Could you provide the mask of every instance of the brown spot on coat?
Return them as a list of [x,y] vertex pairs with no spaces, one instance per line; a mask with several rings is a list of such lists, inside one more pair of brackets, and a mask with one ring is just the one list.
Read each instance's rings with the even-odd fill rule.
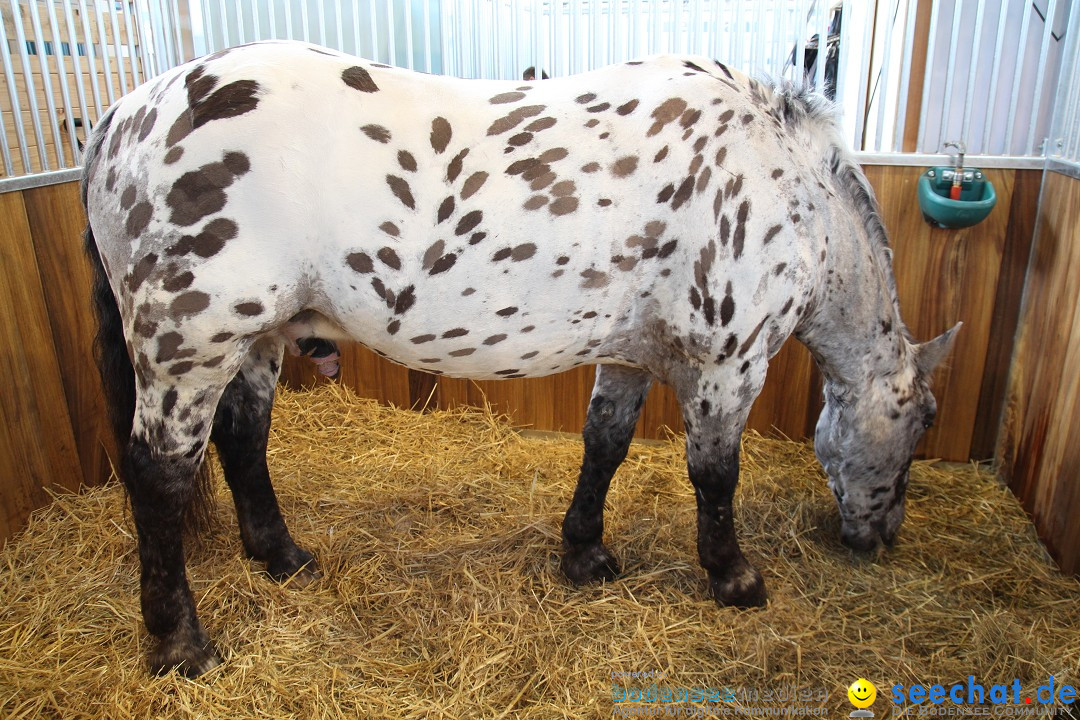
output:
[[439,258],[433,265],[428,275],[436,275],[447,271],[456,264],[457,255],[454,253],[449,253]]
[[584,278],[580,287],[588,289],[605,287],[609,281],[609,276],[605,273],[592,268],[581,271],[580,276]]
[[523,99],[526,97],[525,93],[515,91],[511,92],[501,93],[489,99],[489,103],[493,105],[511,103]]
[[513,248],[511,255],[511,261],[518,262],[528,259],[534,256],[537,248],[535,244],[531,243],[523,243]]
[[441,337],[444,339],[451,339],[464,336],[470,332],[466,329],[461,327],[448,330],[443,333]]
[[455,234],[459,236],[469,233],[479,225],[483,218],[483,213],[479,210],[473,210],[461,217],[455,229]]
[[687,108],[687,104],[685,100],[676,97],[668,99],[662,103],[652,112],[651,117],[655,120],[647,133],[647,137],[651,137],[663,130],[664,126],[680,117]]
[[215,162],[204,165],[197,170],[185,173],[175,181],[166,198],[166,203],[171,209],[170,221],[177,225],[186,226],[194,224],[206,216],[219,211],[224,207],[226,200],[224,189],[230,186],[238,176],[245,174],[251,168],[246,156],[238,152],[230,152],[225,155],[222,162]]
[[138,237],[147,227],[152,217],[153,211],[152,205],[149,202],[143,201],[134,206],[130,211],[126,220],[125,227],[127,234],[131,237]]
[[390,221],[386,221],[379,225],[379,229],[385,233],[393,237],[398,237],[400,233],[400,230],[396,224]]
[[348,255],[346,259],[348,265],[356,272],[362,274],[370,273],[374,270],[373,262],[370,256],[363,252],[355,252]]
[[358,66],[353,66],[342,71],[341,78],[346,85],[356,90],[369,93],[380,90],[373,80],[370,74],[365,68]]
[[437,154],[443,153],[448,146],[452,136],[452,129],[448,121],[441,116],[437,116],[432,121],[430,137],[430,144]]
[[556,118],[548,116],[546,117],[539,118],[525,126],[525,130],[534,133],[550,128],[556,124]]
[[155,266],[158,259],[156,254],[150,253],[139,260],[125,279],[128,287],[134,294],[149,275]]
[[484,184],[488,178],[488,173],[483,171],[478,171],[469,176],[464,182],[461,193],[461,199],[466,200],[478,191]]
[[395,251],[389,247],[383,247],[378,251],[377,256],[379,260],[389,267],[395,270],[401,270],[401,262],[399,257]]
[[255,301],[239,303],[233,307],[237,313],[244,316],[256,316],[262,314],[264,311],[264,307],[261,302]]
[[257,95],[260,89],[259,84],[253,80],[238,80],[221,87],[205,98],[191,105],[191,114],[192,128],[196,129],[212,121],[235,117],[248,113],[257,107],[259,100]]
[[162,363],[175,359],[180,348],[183,343],[183,337],[180,333],[173,331],[161,334],[157,339],[157,351],[155,357],[155,362]]
[[638,164],[638,156],[625,156],[617,160],[611,167],[611,171],[614,176],[619,178],[626,177],[632,174],[636,171]]
[[631,114],[635,110],[639,103],[638,99],[633,99],[618,107],[616,111],[618,115],[625,116]]
[[494,345],[506,339],[508,335],[501,333],[490,336],[483,341],[483,345]]
[[524,202],[522,207],[527,210],[536,210],[542,207],[548,203],[548,197],[544,195],[533,195]]
[[361,127],[361,129],[369,138],[377,142],[385,144],[389,142],[391,138],[391,132],[383,126],[375,124],[369,124]]
[[412,154],[405,150],[402,150],[398,152],[397,158],[400,166],[405,170],[409,172],[415,172],[417,169],[417,162]]
[[545,107],[541,105],[530,105],[516,108],[507,115],[497,119],[491,124],[487,130],[487,136],[493,136],[498,135],[506,132],[516,127],[527,118],[537,115],[543,111]]
[[415,201],[412,195],[410,187],[407,181],[400,177],[393,175],[386,175],[386,181],[392,192],[399,200],[402,204],[411,209],[415,210]]
[[553,215],[560,216],[572,213],[578,208],[579,202],[578,198],[570,196],[560,197],[550,204],[548,208]]
[[454,182],[462,170],[463,166],[463,161],[469,152],[469,148],[465,148],[458,153],[451,161],[448,166],[447,173],[447,182]]
[[180,318],[196,314],[204,310],[209,306],[210,298],[208,294],[200,291],[189,291],[174,298],[170,306],[170,312],[173,318]]
[[422,269],[429,270],[440,257],[444,254],[445,248],[445,242],[440,239],[431,245],[425,252],[422,261]]

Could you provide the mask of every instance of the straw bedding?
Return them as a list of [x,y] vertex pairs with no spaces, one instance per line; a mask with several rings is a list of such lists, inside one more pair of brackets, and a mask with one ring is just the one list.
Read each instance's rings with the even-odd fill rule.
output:
[[[973,467],[946,469],[919,462],[912,469],[907,516],[897,547],[872,559],[856,558],[839,544],[837,512],[809,446],[746,434],[736,517],[743,548],[764,574],[770,593],[769,607],[748,613],[714,606],[695,556],[695,512],[680,440],[633,446],[609,496],[606,538],[625,570],[617,582],[574,590],[558,571],[560,519],[571,495],[582,450],[580,439],[525,437],[488,412],[464,411],[419,414],[380,406],[332,385],[303,393],[279,393],[269,463],[293,535],[319,558],[326,577],[307,590],[276,585],[242,557],[229,495],[219,480],[214,523],[199,547],[189,549],[188,573],[202,619],[227,660],[202,681],[147,676],[143,660],[147,642],[138,607],[138,567],[132,522],[117,484],[57,499],[0,553],[0,717],[38,717],[589,718],[613,715],[612,685],[732,688],[739,697],[722,705],[736,711],[770,704],[745,699],[743,693],[799,687],[815,698],[802,704],[847,713],[846,686],[860,676],[878,684],[877,716],[888,716],[890,685],[963,681],[970,672],[988,684],[1019,678],[1026,689],[1050,679],[1075,684],[1080,674],[1080,584],[1053,569],[1015,499],[990,476]],[[658,678],[633,681],[622,673],[657,672]]]

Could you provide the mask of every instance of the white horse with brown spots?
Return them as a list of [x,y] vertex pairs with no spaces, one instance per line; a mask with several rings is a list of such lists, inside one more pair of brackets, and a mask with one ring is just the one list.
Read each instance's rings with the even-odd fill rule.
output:
[[289,345],[314,355],[333,372],[334,339],[350,338],[403,365],[462,378],[538,377],[587,363],[600,365],[584,431],[585,455],[578,486],[563,524],[563,570],[575,584],[617,576],[617,562],[602,543],[604,499],[653,378],[672,385],[684,410],[690,478],[697,492],[699,555],[718,603],[750,607],[765,602],[763,579],[739,551],[732,513],[740,435],[771,358],[792,332],[810,347],[828,382],[815,444],[841,511],[844,540],[857,549],[893,541],[903,515],[907,470],[915,445],[936,412],[927,380],[951,343],[952,331],[926,345],[913,344],[899,315],[887,241],[870,188],[840,141],[827,104],[805,92],[768,88],[703,58],[661,57],[547,82],[463,81],[394,69],[304,44],[272,42],[228,50],[167,72],[119,101],[96,128],[88,149],[84,190],[89,219],[87,248],[97,273],[98,351],[116,432],[127,442],[120,468],[138,529],[144,620],[157,642],[149,657],[153,669],[200,674],[219,660],[199,621],[185,577],[181,521],[199,497],[197,477],[208,441],[215,441],[236,505],[245,550],[276,578],[315,576],[315,562],[289,537],[264,462],[271,405],[282,352]]

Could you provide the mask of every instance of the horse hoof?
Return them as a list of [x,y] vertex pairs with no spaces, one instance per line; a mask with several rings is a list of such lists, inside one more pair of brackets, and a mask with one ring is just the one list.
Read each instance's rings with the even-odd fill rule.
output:
[[765,606],[767,599],[767,594],[764,581],[759,572],[753,566],[745,564],[740,568],[736,568],[730,573],[723,577],[710,575],[710,586],[716,602],[720,605],[746,609]]
[[614,581],[620,572],[618,562],[609,550],[601,543],[588,546],[566,546],[560,565],[562,572],[574,585],[578,586],[597,581]]
[[317,563],[310,553],[299,548],[290,553],[285,553],[273,561],[267,563],[266,573],[274,580],[281,583],[300,588],[306,587],[323,577]]
[[189,678],[195,678],[220,665],[222,660],[204,633],[200,631],[195,634],[201,637],[193,641],[190,633],[178,632],[169,637],[160,640],[157,647],[150,653],[149,660],[150,672],[159,675],[163,675],[175,669],[180,674]]

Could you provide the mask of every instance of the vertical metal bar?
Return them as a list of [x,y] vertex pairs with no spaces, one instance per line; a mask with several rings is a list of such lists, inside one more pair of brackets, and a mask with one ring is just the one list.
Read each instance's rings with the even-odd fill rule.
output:
[[234,0],[234,7],[236,12],[239,44],[244,44],[248,42],[246,18],[244,12],[244,0]]
[[[354,54],[358,56],[362,56],[363,52],[361,48],[359,15],[360,9],[358,0],[351,0],[351,10],[353,25],[352,29],[353,33]],[[428,0],[424,0],[425,12],[428,6]]]
[[316,0],[319,40],[319,45],[326,46],[326,27],[325,4],[324,0]]
[[649,0],[652,19],[649,29],[650,36],[647,53],[654,53],[658,51],[659,47],[659,43],[658,32],[662,29],[661,24],[660,10],[659,6],[662,0]]
[[[209,5],[209,0],[200,0],[200,12],[202,21],[202,25],[201,29],[204,42],[202,50],[202,54],[209,54],[213,52],[212,45],[212,37],[213,21],[211,17]],[[197,55],[200,51],[196,49]]]
[[630,39],[628,45],[628,55],[632,58],[637,58],[640,54],[640,19],[641,13],[640,0],[632,0],[632,4],[630,8]]
[[[170,66],[182,64],[188,60],[184,47],[182,29],[180,19],[180,13],[177,0],[171,0],[171,6],[170,23],[173,29],[175,36],[175,56],[170,59]],[[140,33],[140,46],[146,46],[148,39],[153,36],[149,34],[144,35]],[[152,30],[152,28],[147,28],[147,30]],[[144,64],[144,72],[146,67]],[[134,37],[129,35],[130,38]]]
[[958,51],[963,2],[955,2],[954,7],[948,65],[950,71],[946,77],[945,93],[941,107],[939,144],[950,140],[946,135],[948,131],[948,122],[954,108],[953,87],[955,78],[952,71],[956,66],[956,59]]
[[415,66],[414,57],[413,20],[410,3],[406,3],[404,20],[406,37],[405,36],[406,46],[406,67],[413,70]]
[[97,75],[96,54],[95,45],[87,12],[85,0],[79,0],[79,8],[84,40],[86,48],[91,82],[91,88],[94,99],[95,111],[95,120],[101,116],[103,110],[101,93]]
[[[59,80],[67,133],[71,145],[74,165],[78,165],[80,154],[74,120],[74,111],[68,82],[66,65],[64,60],[63,41],[56,13],[55,2],[49,2],[46,6],[48,19],[53,40],[54,50],[57,61],[57,79]],[[69,45],[74,56],[78,54],[76,45],[73,41]]]
[[377,24],[377,13],[375,0],[368,0],[369,7],[370,21],[371,55],[371,60],[378,62],[379,58]]
[[113,33],[113,41],[111,50],[115,51],[115,56],[121,92],[122,95],[126,95],[129,90],[127,82],[127,73],[124,65],[123,56],[123,52],[120,35],[120,25],[116,15],[115,4],[111,1],[107,3],[111,29]]
[[562,26],[564,7],[564,0],[551,0],[552,16],[551,21],[552,47],[553,45],[551,76],[555,76],[565,74],[565,65],[562,52],[563,48],[563,39],[564,35]]
[[424,38],[423,42],[424,54],[424,64],[425,72],[432,73],[431,33],[430,14],[430,0],[422,0],[423,4],[422,18]]
[[1020,89],[1020,85],[1026,58],[1027,39],[1029,28],[1032,3],[1026,3],[1020,31],[1018,49],[1016,55],[1016,63],[1010,99],[1005,146],[1002,153],[1009,154],[1013,153],[1013,138],[1015,129],[1016,109]]
[[[837,83],[834,96],[837,102],[843,104],[846,88],[845,80],[850,59],[851,30],[848,20],[851,16],[851,0],[843,0],[841,8],[841,28],[839,42],[839,53],[837,75]],[[904,113],[900,113],[900,123],[904,122]],[[905,67],[910,75],[910,61]],[[906,100],[907,94],[905,90],[901,97]],[[914,21],[911,25],[913,34]]]
[[450,34],[450,21],[452,16],[456,16],[456,10],[452,0],[443,0],[439,4],[439,11],[438,15],[439,23],[439,35],[440,49],[441,71],[442,75],[447,75],[451,74],[450,56],[451,51]]
[[[855,133],[852,146],[855,150],[865,150],[864,133],[865,125],[869,112],[868,80],[870,73],[870,62],[872,57],[873,45],[874,9],[864,4],[865,16],[863,34],[862,56],[860,64],[860,77],[858,91],[857,111],[855,127]],[[802,19],[800,15],[796,20]]]
[[123,13],[125,30],[127,37],[128,60],[130,65],[132,80],[132,89],[142,83],[142,79],[135,49],[133,28],[131,18],[131,0],[125,0]]
[[110,53],[109,47],[106,38],[106,33],[103,13],[98,10],[96,5],[94,5],[94,14],[96,18],[96,24],[98,32],[98,39],[102,53],[102,58],[103,70],[106,76],[106,86],[108,101],[109,105],[113,104],[116,98],[115,89],[113,83],[113,74],[109,57]]
[[222,42],[220,49],[228,48],[233,44],[231,40],[231,34],[229,28],[228,17],[226,5],[227,0],[217,0],[218,4]]
[[[981,55],[980,51],[985,19],[985,0],[979,0],[977,8],[972,51],[970,56],[968,77],[968,81],[965,94],[963,113],[963,120],[961,132],[961,141],[969,143],[969,133],[977,72]],[[974,150],[974,142],[967,146],[970,151]],[[990,118],[990,113],[984,112],[984,116]]]
[[536,66],[535,76],[538,80],[542,79],[547,63],[546,45],[543,41],[543,29],[544,25],[543,20],[543,0],[534,0],[533,5],[534,53],[535,53]]
[[8,139],[6,124],[3,119],[3,114],[0,112],[0,154],[2,154],[2,159],[5,176],[10,177],[15,175]]
[[284,11],[285,29],[286,37],[291,40],[295,39],[294,24],[294,14],[293,12],[295,3],[291,2],[286,2],[284,5]]
[[393,65],[397,65],[396,46],[396,27],[395,29],[396,20],[393,0],[386,0],[387,24],[387,36],[388,64]]
[[[310,33],[310,27],[308,11],[308,0],[300,0],[301,20],[301,24],[302,40],[305,42],[312,42],[312,37]],[[373,34],[374,32],[374,23],[373,25]]]
[[[888,105],[889,71],[891,65],[892,39],[894,27],[892,18],[887,13],[884,19],[885,24],[883,32],[885,37],[883,53],[878,83],[878,114],[875,132],[875,140],[874,151],[883,152],[882,143],[886,113],[886,106]],[[817,77],[823,78],[824,58],[823,52],[824,48],[819,41],[817,65],[818,72]]]
[[336,49],[340,51],[344,51],[342,20],[342,3],[340,0],[334,3],[335,16],[336,34],[337,44]]
[[[61,169],[67,165],[63,148],[63,142],[57,118],[57,110],[54,95],[52,90],[51,73],[47,58],[44,35],[41,26],[37,2],[32,2],[28,4],[36,46],[39,64],[41,71],[43,89],[45,94],[48,117],[53,136],[58,164]],[[31,79],[28,75],[27,80],[28,93],[31,92]]]
[[140,37],[152,38],[154,42],[140,42],[139,48],[142,65],[148,78],[159,74],[159,70],[164,64],[159,62],[158,34],[152,29],[156,26],[149,17],[152,13],[148,0],[136,0],[135,17],[136,31]]
[[929,112],[929,101],[933,76],[932,73],[934,65],[940,4],[939,2],[933,2],[931,8],[931,18],[928,39],[928,44],[923,81],[923,88],[916,147],[916,152],[925,152],[925,142]]
[[[2,62],[7,89],[12,109],[16,135],[19,142],[20,155],[22,160],[24,173],[31,173],[31,168],[25,130],[22,118],[21,106],[13,79],[14,73],[9,46],[8,42],[0,42],[0,62]],[[20,55],[23,61],[24,75],[29,76],[26,54],[25,41],[19,41]],[[0,36],[6,40],[8,36],[1,12],[0,15]],[[13,20],[18,35],[19,18],[13,15]],[[36,118],[38,113],[34,110],[31,117]],[[39,149],[44,144],[39,140]],[[39,139],[41,132],[36,132]]]
[[[801,5],[795,19],[795,81],[799,83],[803,82],[805,77],[805,38],[807,25],[814,6],[811,5],[804,14]],[[873,11],[868,8],[868,13],[873,17]],[[868,42],[872,36],[872,33],[866,37]],[[872,55],[868,53],[865,57],[868,60]],[[822,0],[816,0],[817,3]]]
[[757,2],[754,7],[755,13],[755,25],[753,45],[753,68],[755,72],[760,73],[765,69],[766,24],[765,15],[766,4],[762,2]]
[[[256,41],[265,39],[264,38],[261,31],[261,22],[260,18],[261,10],[260,3],[255,2],[255,0],[250,0],[252,13],[252,21],[253,39]],[[339,2],[335,4],[339,7]]]
[[591,44],[592,48],[590,65],[588,69],[594,69],[604,64],[602,51],[604,38],[602,32],[603,24],[601,20],[600,5],[600,0],[588,0],[590,7],[590,16]]
[[90,119],[85,85],[83,81],[81,60],[79,58],[79,45],[84,43],[80,43],[72,13],[71,0],[63,0],[63,5],[66,27],[72,54],[76,88],[84,131],[88,134]]
[[268,18],[268,25],[269,37],[276,40],[278,36],[277,29],[277,0],[267,0]]
[[[825,86],[825,69],[828,45],[829,23],[830,16],[828,3],[823,0],[818,5],[819,11],[818,22],[818,49],[816,65],[815,84],[819,91],[824,92]],[[891,62],[887,49],[883,69],[888,67]],[[891,31],[887,41],[887,46],[891,44]]]
[[[1034,141],[1044,92],[1045,73],[1053,23],[1057,7],[1057,0],[1050,0],[1046,13],[1041,45],[1037,76],[1033,91],[1033,99],[1025,155],[1035,155]],[[1051,104],[1051,114],[1053,109],[1053,104]]]
[[171,66],[176,64],[176,53],[169,30],[173,25],[167,10],[167,0],[153,0],[156,12],[156,16],[157,22],[151,24],[155,37],[161,39],[159,50],[166,55],[164,64]]
[[[904,45],[901,60],[901,73],[897,104],[896,123],[891,152],[901,152],[906,121],[906,113],[903,109],[908,97],[910,86],[910,78],[914,41],[915,17],[909,0],[902,0],[904,7]],[[842,73],[838,70],[837,77],[838,87]],[[838,89],[836,96],[839,99],[843,98]]]

